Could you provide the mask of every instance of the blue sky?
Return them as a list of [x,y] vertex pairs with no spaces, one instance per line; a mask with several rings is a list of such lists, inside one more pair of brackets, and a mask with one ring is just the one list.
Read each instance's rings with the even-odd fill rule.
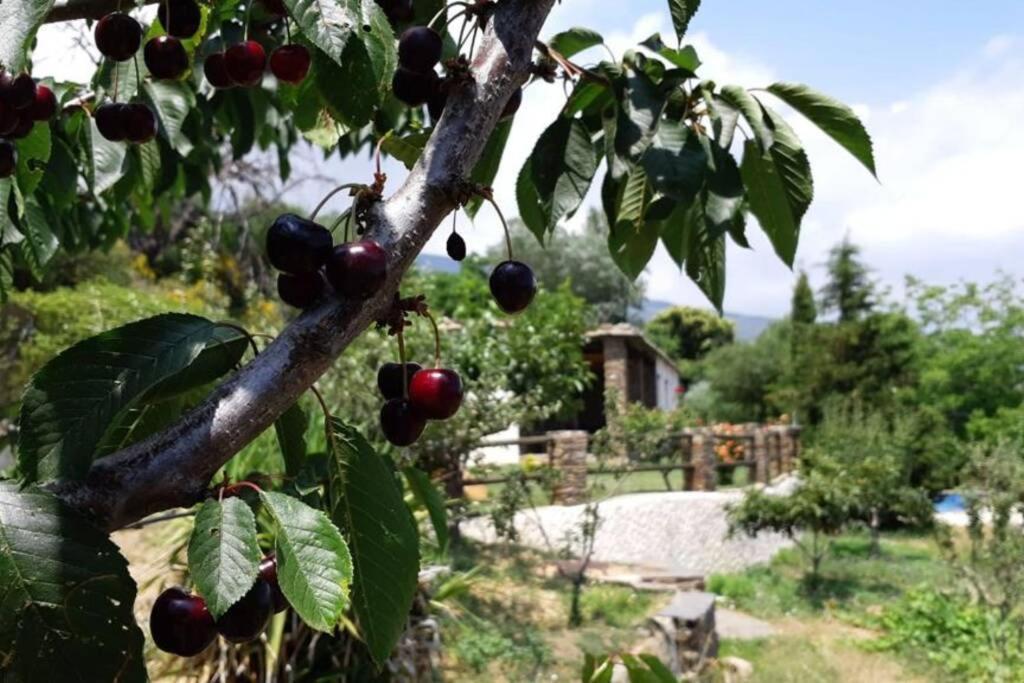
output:
[[[819,285],[828,248],[848,234],[861,245],[878,281],[898,292],[905,274],[913,274],[933,283],[988,280],[999,269],[1024,277],[1024,210],[1021,206],[1020,160],[1024,158],[1024,0],[988,0],[972,3],[943,0],[862,0],[857,3],[816,0],[704,0],[688,35],[704,62],[700,76],[753,87],[779,80],[804,82],[855,106],[874,138],[880,184],[821,133],[794,114],[792,120],[807,149],[815,175],[815,200],[805,219],[797,261]],[[665,0],[562,0],[550,17],[544,36],[577,24],[599,30],[618,53],[658,30],[668,37],[673,32]],[[786,313],[794,275],[780,263],[753,224],[753,251],[729,248],[726,308],[736,312],[778,316]],[[515,214],[514,179],[538,135],[557,114],[563,98],[559,87],[538,84],[528,88],[494,189],[507,214]],[[649,296],[706,307],[703,297],[659,249],[645,275]],[[50,27],[40,35],[37,71],[85,79],[92,71],[86,61],[67,59],[68,36]],[[345,183],[367,176],[366,159],[320,162],[318,153],[305,155],[320,172]],[[483,211],[474,226],[463,231],[471,250],[480,252],[501,239],[497,219]],[[312,206],[329,186],[310,182],[290,197],[297,203]],[[426,247],[429,252],[444,253],[445,230]],[[405,170],[392,163],[388,169],[393,183],[402,179]],[[594,190],[586,203],[599,205]]]

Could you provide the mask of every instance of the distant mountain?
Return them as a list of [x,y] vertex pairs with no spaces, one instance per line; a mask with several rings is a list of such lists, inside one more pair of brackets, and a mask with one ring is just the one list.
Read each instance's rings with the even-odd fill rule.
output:
[[[736,328],[736,337],[738,341],[751,341],[755,339],[776,320],[767,317],[725,312],[724,317],[733,322]],[[427,271],[451,273],[459,272],[460,265],[446,256],[433,254],[421,253],[417,259],[416,265]],[[638,312],[639,320],[645,323],[661,311],[674,305],[666,301],[646,299]]]

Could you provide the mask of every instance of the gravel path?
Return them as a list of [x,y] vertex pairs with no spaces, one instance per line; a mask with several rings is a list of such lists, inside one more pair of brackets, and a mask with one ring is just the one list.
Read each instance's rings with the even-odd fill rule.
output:
[[[716,572],[737,571],[754,564],[768,561],[780,549],[792,545],[791,541],[778,534],[765,534],[753,539],[743,536],[727,539],[726,505],[739,501],[743,494],[738,491],[721,492],[674,492],[631,494],[608,499],[600,504],[599,513],[601,520],[596,537],[593,561],[647,566],[680,576],[703,576]],[[579,524],[584,506],[552,506],[518,512],[515,523],[522,544],[536,548],[560,551],[567,548],[578,555],[579,541]],[[478,518],[463,525],[466,536],[487,543],[496,542],[496,537],[488,518]],[[787,479],[772,487],[772,491],[782,492],[790,489],[793,480]]]

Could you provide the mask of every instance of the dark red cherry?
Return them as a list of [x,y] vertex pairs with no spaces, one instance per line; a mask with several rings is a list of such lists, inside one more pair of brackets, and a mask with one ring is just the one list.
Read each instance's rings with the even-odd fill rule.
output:
[[220,635],[230,642],[239,643],[251,641],[257,637],[265,628],[273,612],[272,590],[269,584],[261,578],[257,578],[251,589],[236,603],[229,608],[216,622],[216,628]]
[[25,138],[32,132],[35,122],[31,115],[30,110],[22,110],[18,112],[18,121],[16,126],[9,136],[12,139],[17,140]]
[[380,410],[380,423],[383,434],[390,443],[396,446],[403,447],[411,445],[420,437],[426,425],[426,419],[417,413],[408,400],[399,398],[386,401]]
[[97,47],[104,56],[115,61],[125,61],[131,58],[138,50],[141,44],[143,33],[141,25],[133,18],[127,14],[116,12],[107,15],[100,19],[95,26],[94,35]]
[[286,83],[297,84],[304,80],[309,70],[311,62],[310,53],[304,45],[290,44],[279,47],[270,56],[270,69],[277,79]]
[[137,144],[143,144],[150,141],[156,136],[157,128],[157,118],[153,111],[148,105],[141,103],[126,104],[123,110],[125,138],[129,142]]
[[305,309],[310,307],[319,300],[324,290],[324,282],[319,270],[309,273],[292,274],[283,272],[278,274],[278,294],[282,301],[296,308]]
[[144,48],[144,57],[145,63],[151,74],[158,79],[175,80],[181,77],[189,68],[189,58],[184,46],[178,38],[167,36],[158,36],[148,41]]
[[6,104],[17,110],[22,110],[30,108],[35,102],[37,87],[36,83],[32,77],[27,73],[23,73],[10,80],[9,84],[5,87],[3,93]]
[[505,120],[514,116],[521,106],[523,97],[523,90],[520,86],[513,94],[507,102],[501,114],[501,120]]
[[438,90],[440,83],[439,77],[433,72],[422,73],[399,67],[393,76],[392,87],[395,97],[409,106],[420,106],[426,103]]
[[421,365],[413,362],[405,364],[405,374],[403,375],[403,364],[389,362],[382,365],[378,370],[377,381],[378,388],[382,396],[386,399],[402,398],[404,394],[403,388],[404,384],[403,377],[411,378],[414,374],[422,369]]
[[273,553],[263,558],[259,566],[259,578],[266,582],[270,586],[274,613],[279,613],[285,610],[289,605],[279,586],[276,556]]
[[448,369],[433,368],[421,370],[412,377],[409,388],[409,400],[415,410],[428,419],[443,420],[452,416],[457,412],[463,397],[463,389],[461,379],[455,371]]
[[7,140],[0,140],[0,178],[7,178],[13,175],[17,166],[17,151],[15,145],[11,142]]
[[227,71],[226,60],[224,53],[215,53],[206,58],[203,66],[204,74],[208,82],[215,88],[222,89],[233,87],[234,83]]
[[261,82],[266,62],[266,57],[264,49],[257,41],[249,40],[229,47],[225,54],[227,72],[233,82],[238,85],[245,86],[255,86]]
[[184,39],[191,38],[198,30],[201,24],[201,13],[198,4],[193,0],[162,0],[158,8],[157,16],[160,23],[166,33],[171,36]]
[[431,28],[424,26],[418,26],[407,29],[401,36],[398,47],[399,65],[407,69],[422,73],[432,72],[434,68],[440,61],[443,49],[443,42],[439,33]]
[[267,255],[271,263],[276,269],[293,274],[315,272],[326,263],[332,252],[333,240],[329,231],[323,226],[294,214],[283,214],[276,219],[267,232]]
[[20,120],[18,111],[0,99],[0,137],[7,136],[14,132],[18,125]]
[[448,239],[446,245],[447,254],[455,261],[460,262],[465,259],[467,251],[464,239],[458,233],[453,232]]
[[376,3],[382,8],[390,23],[397,24],[412,21],[415,15],[414,0],[376,0]]
[[336,246],[327,262],[326,269],[327,278],[338,294],[344,297],[359,299],[366,299],[375,294],[385,282],[387,275],[387,252],[374,240],[360,240]]
[[57,100],[53,91],[47,85],[38,85],[36,89],[35,100],[31,108],[31,116],[34,121],[45,121],[54,117],[57,110]]
[[532,270],[526,264],[516,261],[506,261],[499,264],[491,274],[489,282],[492,294],[501,309],[507,313],[517,313],[526,309],[532,301],[537,291],[537,284]]
[[96,125],[101,135],[107,140],[116,142],[125,140],[126,136],[125,121],[125,109],[128,105],[120,103],[104,103],[95,110],[94,116]]
[[166,590],[158,597],[153,606],[150,617],[150,631],[155,644],[159,649],[179,656],[190,657],[199,654],[213,642],[216,636],[214,621],[202,597],[190,594],[181,588],[174,587]]

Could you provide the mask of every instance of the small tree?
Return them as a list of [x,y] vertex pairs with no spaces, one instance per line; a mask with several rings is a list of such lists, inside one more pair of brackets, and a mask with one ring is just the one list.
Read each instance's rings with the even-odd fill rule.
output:
[[653,341],[670,355],[676,362],[684,364],[702,359],[712,350],[733,343],[735,335],[735,327],[732,322],[709,310],[686,306],[678,306],[661,311],[646,325],[645,331]]
[[817,308],[815,303],[813,291],[810,285],[806,271],[801,271],[793,291],[791,310],[791,319],[794,323],[811,324],[815,323],[817,316]]
[[848,236],[831,249],[826,266],[829,278],[821,293],[822,308],[826,311],[837,311],[840,322],[854,322],[873,308],[873,286],[867,268],[860,259],[860,248],[851,242]]

